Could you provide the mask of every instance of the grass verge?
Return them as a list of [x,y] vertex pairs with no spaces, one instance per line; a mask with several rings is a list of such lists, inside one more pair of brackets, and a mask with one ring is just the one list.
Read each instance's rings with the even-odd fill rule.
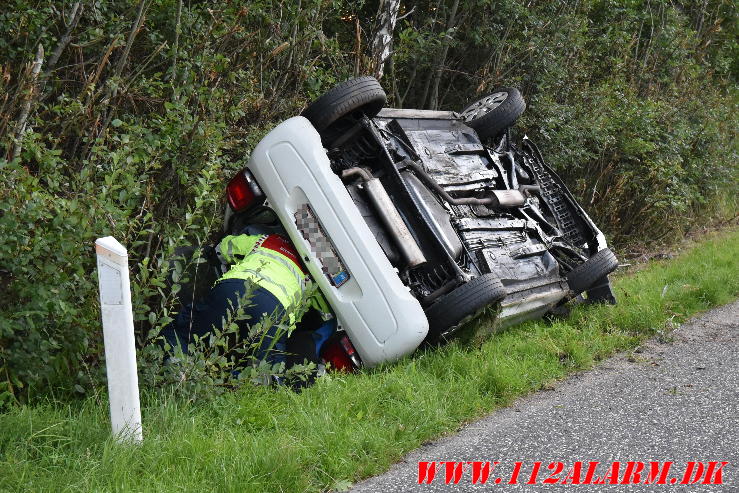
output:
[[615,306],[578,307],[568,319],[554,322],[537,321],[520,325],[478,343],[453,343],[434,351],[423,352],[400,362],[357,375],[328,376],[302,394],[251,388],[202,403],[188,404],[162,395],[146,396],[143,410],[145,442],[139,447],[118,446],[109,439],[107,405],[103,398],[91,398],[81,403],[26,406],[0,416],[0,490],[13,491],[317,491],[346,488],[355,480],[381,472],[408,451],[526,393],[542,388],[574,371],[582,370],[615,351],[631,349],[647,336],[659,334],[696,313],[733,300],[739,293],[739,231],[733,231],[696,244],[674,260],[654,262],[632,274],[619,275],[615,282],[619,304]]

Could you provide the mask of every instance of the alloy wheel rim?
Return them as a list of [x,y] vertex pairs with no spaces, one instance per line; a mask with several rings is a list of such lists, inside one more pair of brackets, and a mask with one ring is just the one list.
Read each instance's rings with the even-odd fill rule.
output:
[[461,114],[462,119],[467,122],[483,116],[501,105],[506,99],[509,93],[505,91],[500,91],[489,95],[477,101],[464,110]]

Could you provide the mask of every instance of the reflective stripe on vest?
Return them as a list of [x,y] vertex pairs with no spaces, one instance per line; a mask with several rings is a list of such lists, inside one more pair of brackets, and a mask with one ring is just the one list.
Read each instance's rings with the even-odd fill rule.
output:
[[[297,306],[301,302],[307,279],[294,247],[286,240],[278,235],[267,235],[257,236],[242,235],[226,237],[222,242],[219,249],[225,260],[233,262],[232,266],[220,279],[238,278],[252,281],[266,289],[275,296],[286,309]],[[243,259],[237,259],[243,255]]]
[[258,243],[262,241],[267,236],[253,235],[244,235],[234,236],[230,235],[223,238],[216,250],[219,258],[223,264],[230,265],[235,264],[253,251]]
[[326,300],[308,275],[294,247],[289,241],[278,235],[241,235],[225,237],[216,249],[220,258],[231,267],[220,279],[234,278],[248,280],[267,290],[277,298],[289,314],[289,325],[296,323],[296,308],[300,308],[304,303],[320,312],[324,321],[334,317]]
[[267,250],[264,250],[260,248],[253,253],[253,255],[259,255],[280,263],[288,269],[293,275],[296,279],[297,282],[301,283],[306,276],[296,268],[296,264],[276,254],[271,253]]

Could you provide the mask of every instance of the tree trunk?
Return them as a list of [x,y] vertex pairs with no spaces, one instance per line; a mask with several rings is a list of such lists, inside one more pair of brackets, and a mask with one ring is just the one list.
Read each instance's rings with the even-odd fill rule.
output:
[[[429,90],[431,86],[431,82],[436,71],[432,69],[429,72],[428,77],[426,77],[422,94],[420,101],[417,103],[417,107],[422,109],[426,108],[426,102],[429,94]],[[431,34],[434,35],[436,34],[436,28],[437,20],[439,13],[441,9],[442,0],[437,0],[436,6],[433,10],[434,14],[433,20],[431,26]]]
[[179,0],[177,7],[175,23],[175,35],[173,49],[172,48],[173,57],[171,71],[171,79],[176,82],[177,79],[176,73],[178,54],[179,56],[179,40],[181,32],[181,19],[183,4],[183,0]]
[[376,20],[376,25],[375,34],[371,44],[371,67],[374,77],[379,80],[382,76],[384,71],[384,66],[391,54],[393,35],[397,19],[400,4],[400,0],[380,0]]
[[12,152],[10,158],[11,161],[19,157],[22,149],[22,142],[26,129],[27,121],[32,107],[33,101],[36,96],[36,87],[38,78],[44,59],[44,51],[43,46],[39,43],[35,59],[31,69],[28,91],[26,96],[16,125],[15,140]]
[[446,34],[442,46],[440,55],[433,82],[429,105],[429,109],[436,110],[438,107],[438,102],[439,86],[451,39],[456,23],[457,12],[459,4],[459,0],[454,0],[449,16],[447,25]]
[[84,10],[84,6],[81,1],[77,1],[73,6],[70,15],[71,19],[68,25],[65,33],[61,38],[47,63],[47,67],[44,73],[44,78],[47,78],[54,69],[65,48],[68,46],[72,38],[72,33],[78,24]]
[[[99,114],[104,117],[102,126],[98,129],[94,126],[88,132],[88,141],[85,148],[82,153],[82,157],[81,162],[88,158],[90,154],[96,138],[103,135],[112,120],[115,107],[111,107],[111,102],[118,94],[118,81],[114,84],[109,84],[106,89],[102,99],[99,104],[101,110]],[[141,0],[138,6],[136,16],[122,53],[119,58],[112,74],[111,79],[116,79],[121,76],[136,37],[143,26],[146,11],[153,0]]]

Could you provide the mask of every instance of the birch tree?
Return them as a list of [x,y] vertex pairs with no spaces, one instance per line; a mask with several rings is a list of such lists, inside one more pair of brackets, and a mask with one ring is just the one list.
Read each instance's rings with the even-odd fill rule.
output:
[[441,81],[446,60],[451,42],[455,32],[457,21],[457,12],[459,5],[459,0],[454,0],[449,16],[446,28],[446,33],[444,37],[440,53],[438,59],[438,64],[434,74],[431,94],[429,108],[434,110],[438,109],[439,97],[439,85]]
[[375,33],[371,45],[371,69],[375,78],[379,79],[383,76],[385,62],[390,58],[392,51],[393,34],[397,20],[400,4],[400,0],[380,0],[376,17],[376,24]]

